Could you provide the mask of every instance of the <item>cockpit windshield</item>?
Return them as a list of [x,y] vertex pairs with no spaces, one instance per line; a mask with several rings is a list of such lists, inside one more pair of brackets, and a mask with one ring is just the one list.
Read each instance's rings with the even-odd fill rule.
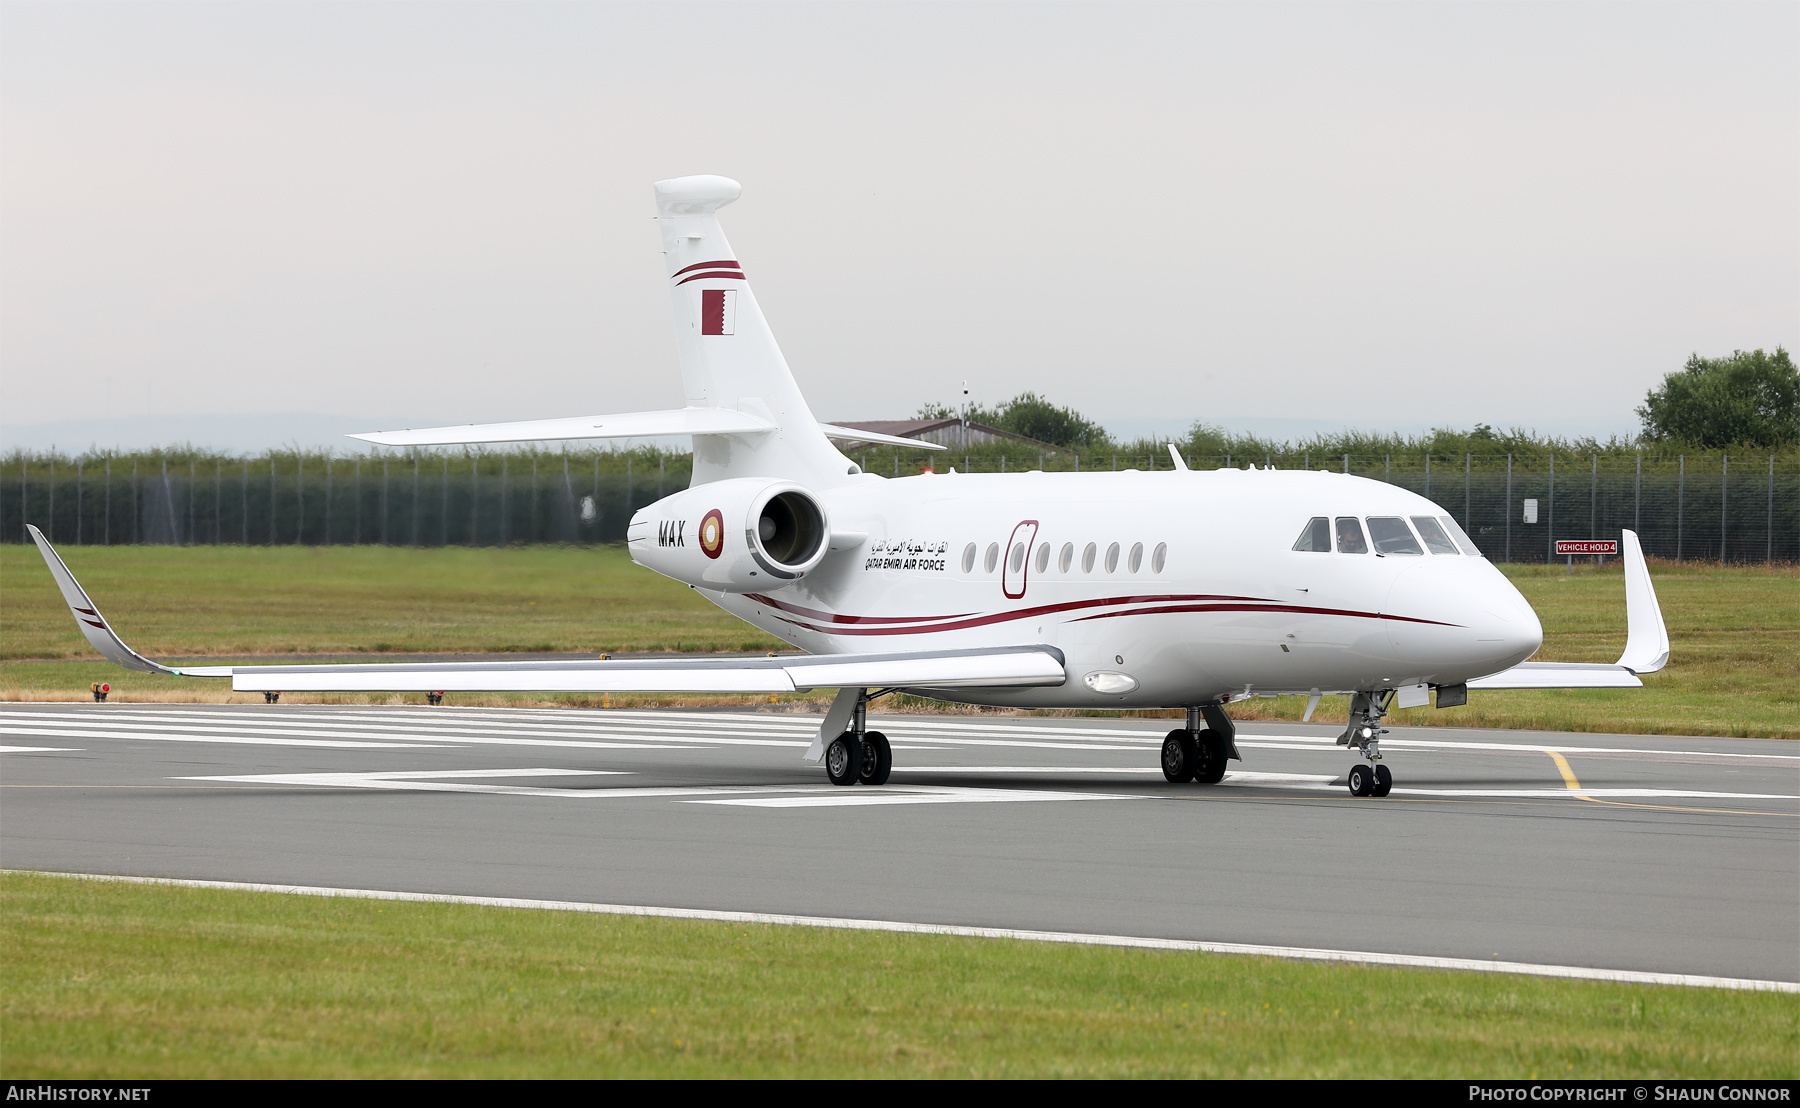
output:
[[1423,551],[1404,520],[1398,517],[1370,517],[1367,521],[1376,552],[1383,555],[1422,555]]
[[1339,553],[1354,554],[1368,553],[1368,549],[1360,523],[1356,517],[1337,517],[1336,522],[1337,545]]
[[1411,520],[1430,552],[1435,555],[1443,554],[1456,555],[1457,548],[1434,518],[1427,516],[1414,516]]

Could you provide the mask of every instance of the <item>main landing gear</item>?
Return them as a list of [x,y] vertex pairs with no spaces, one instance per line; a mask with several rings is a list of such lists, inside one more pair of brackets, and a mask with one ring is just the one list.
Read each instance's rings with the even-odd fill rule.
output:
[[850,729],[841,734],[826,747],[824,760],[830,781],[835,785],[846,786],[858,784],[881,785],[887,783],[892,767],[892,751],[887,737],[879,731],[868,731],[866,725],[866,706],[870,698],[866,693],[859,696],[852,718]]
[[1392,788],[1392,776],[1379,751],[1379,737],[1388,731],[1379,724],[1395,694],[1391,690],[1372,693],[1355,693],[1352,697],[1349,722],[1345,732],[1337,738],[1338,744],[1361,750],[1368,764],[1358,764],[1351,767],[1347,781],[1350,793],[1357,797],[1386,797]]
[[[1203,784],[1215,784],[1223,780],[1227,759],[1237,756],[1229,719],[1217,705],[1187,708],[1186,728],[1169,731],[1162,747],[1161,764],[1165,777],[1172,783],[1197,782]],[[1217,726],[1222,719],[1224,728]]]

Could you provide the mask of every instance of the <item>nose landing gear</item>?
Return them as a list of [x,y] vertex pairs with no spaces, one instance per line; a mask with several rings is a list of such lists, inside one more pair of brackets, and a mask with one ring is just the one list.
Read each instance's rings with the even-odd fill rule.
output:
[[1345,732],[1337,738],[1338,744],[1361,750],[1368,763],[1355,765],[1349,771],[1347,782],[1350,793],[1357,797],[1371,796],[1378,798],[1387,796],[1392,789],[1392,773],[1383,762],[1379,749],[1379,737],[1388,731],[1379,725],[1395,693],[1390,690],[1373,693],[1355,693],[1352,697],[1349,722]]

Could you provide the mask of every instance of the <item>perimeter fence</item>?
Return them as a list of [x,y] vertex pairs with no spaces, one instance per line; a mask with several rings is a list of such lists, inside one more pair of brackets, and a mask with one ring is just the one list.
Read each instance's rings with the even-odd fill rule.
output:
[[[16,453],[0,461],[0,541],[26,542],[25,523],[37,524],[55,542],[73,544],[375,544],[421,546],[620,542],[633,512],[689,485],[690,454],[646,451],[373,454],[352,456],[281,452],[248,458],[181,452],[63,456]],[[1327,469],[1393,483],[1438,502],[1495,561],[1552,561],[1556,539],[1615,539],[1624,527],[1637,531],[1647,554],[1678,560],[1800,562],[1800,455],[1796,454],[1610,454],[1482,455],[1194,455],[1184,459],[1191,468]],[[931,466],[974,472],[1170,469],[1168,453],[1098,454],[995,452],[957,456],[885,449],[850,453],[869,472],[898,477]]]

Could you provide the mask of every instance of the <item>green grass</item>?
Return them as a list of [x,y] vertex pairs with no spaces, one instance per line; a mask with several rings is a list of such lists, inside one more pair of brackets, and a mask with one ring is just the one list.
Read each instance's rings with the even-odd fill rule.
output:
[[[73,569],[132,646],[153,657],[334,653],[699,650],[766,650],[783,644],[727,615],[686,588],[632,564],[622,548],[514,547],[510,548],[90,547],[64,550]],[[1672,664],[1637,690],[1474,692],[1466,707],[1395,712],[1394,723],[1593,731],[1800,738],[1800,568],[1658,563],[1651,568],[1673,642]],[[89,665],[46,660],[92,657],[33,547],[4,545],[0,558],[0,699],[74,698],[96,679],[113,683],[117,700],[231,700],[225,690],[121,671],[96,659]],[[1607,567],[1503,566],[1538,611],[1547,635],[1539,660],[1615,662],[1624,642],[1623,574],[1617,564]],[[730,698],[515,696],[470,696],[457,703],[655,704],[732,702]],[[1234,704],[1231,713],[1244,719],[1298,719],[1304,701],[1287,698]],[[322,695],[297,699],[364,703],[401,697]],[[1323,703],[1319,719],[1343,719],[1342,699]]]
[[1800,998],[1787,994],[1609,984],[1053,944],[189,889],[0,874],[0,1078],[160,1078],[164,1077],[1045,1076],[1793,1078],[1800,1070]]

